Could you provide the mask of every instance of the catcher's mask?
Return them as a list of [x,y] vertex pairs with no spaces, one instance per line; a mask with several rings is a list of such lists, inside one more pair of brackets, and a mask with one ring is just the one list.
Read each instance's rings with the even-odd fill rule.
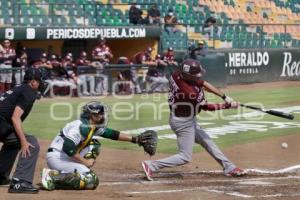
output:
[[94,116],[95,117],[97,117],[102,116],[101,121],[98,122],[98,125],[101,127],[103,127],[107,125],[108,119],[108,110],[106,105],[98,101],[92,101],[83,106],[82,115],[81,113],[81,118],[89,119]]
[[187,80],[188,81],[196,81],[200,79],[206,73],[205,68],[204,70],[200,62],[200,61],[192,59],[188,59],[183,61],[181,70],[183,79]]

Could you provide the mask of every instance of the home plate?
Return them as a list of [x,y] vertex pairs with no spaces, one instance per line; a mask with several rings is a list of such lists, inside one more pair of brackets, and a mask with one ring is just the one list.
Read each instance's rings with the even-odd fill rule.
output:
[[271,185],[275,184],[271,182],[257,181],[245,181],[241,182],[238,182],[238,184],[245,185]]

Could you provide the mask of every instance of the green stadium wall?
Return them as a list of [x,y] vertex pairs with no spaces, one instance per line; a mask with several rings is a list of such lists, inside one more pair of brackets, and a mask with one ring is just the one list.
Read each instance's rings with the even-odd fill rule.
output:
[[286,80],[300,80],[300,49],[260,49],[258,50],[242,50],[228,51],[224,53],[225,58],[225,62],[223,67],[225,67],[227,74],[227,83],[230,84],[248,83],[265,82],[279,81]]
[[207,72],[204,79],[220,87],[225,86],[228,84],[242,84],[264,82],[285,81],[289,80],[294,81],[300,80],[300,49],[264,49],[248,50],[242,49],[244,50],[230,50],[214,51],[210,52],[204,57],[200,56],[196,59],[200,60]]

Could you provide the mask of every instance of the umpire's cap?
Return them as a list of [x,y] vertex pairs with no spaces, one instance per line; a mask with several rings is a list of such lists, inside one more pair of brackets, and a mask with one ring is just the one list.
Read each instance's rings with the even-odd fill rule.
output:
[[34,68],[30,67],[32,68],[27,69],[25,72],[24,78],[24,82],[29,82],[27,81],[35,80],[41,83],[43,81],[43,77],[42,73],[40,69]]

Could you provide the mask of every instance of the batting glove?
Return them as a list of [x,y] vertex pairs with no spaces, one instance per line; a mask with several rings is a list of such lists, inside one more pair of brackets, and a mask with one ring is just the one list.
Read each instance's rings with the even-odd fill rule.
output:
[[224,103],[230,104],[235,101],[231,98],[232,97],[226,96],[225,93],[222,97],[222,99],[226,102]]
[[240,104],[239,102],[234,101],[230,103],[230,107],[233,108],[238,108]]

